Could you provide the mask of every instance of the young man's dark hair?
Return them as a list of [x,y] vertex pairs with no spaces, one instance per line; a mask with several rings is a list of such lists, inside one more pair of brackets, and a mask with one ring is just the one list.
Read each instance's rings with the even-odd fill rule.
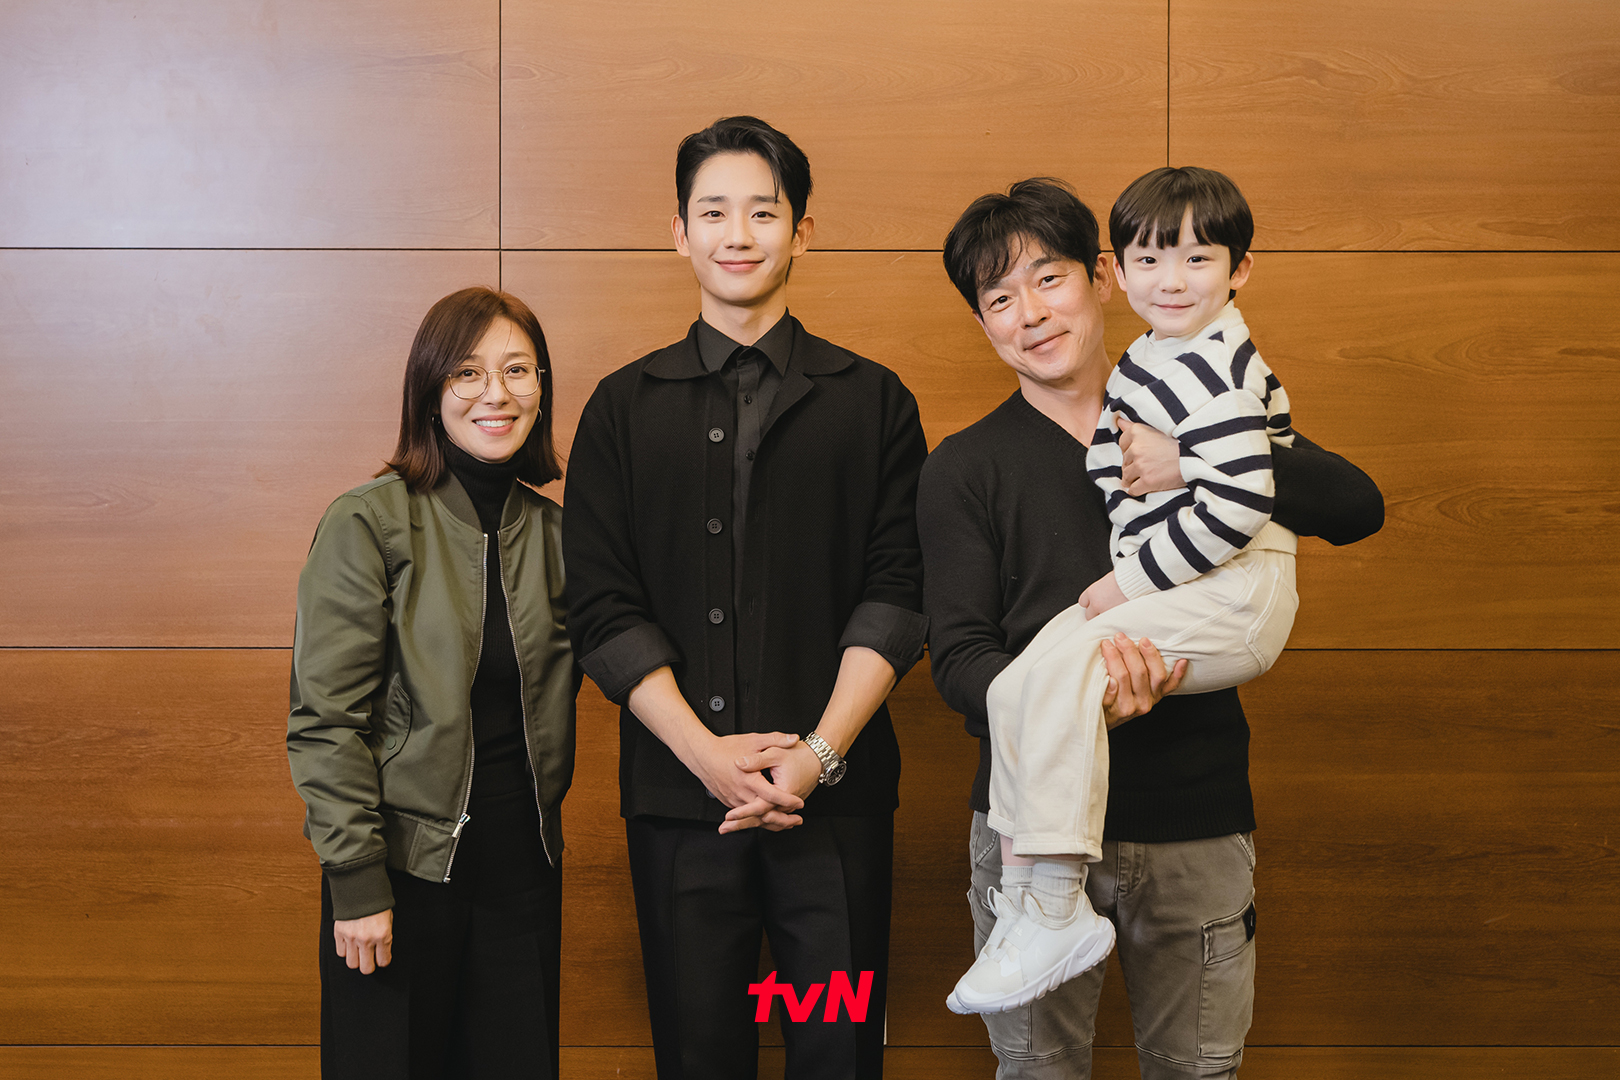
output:
[[974,312],[979,312],[978,293],[1007,274],[1023,244],[1035,242],[1050,255],[1071,259],[1083,265],[1091,279],[1101,250],[1098,224],[1094,214],[1078,199],[1069,186],[1061,180],[1039,177],[1014,183],[1005,194],[987,194],[975,200],[963,213],[946,238],[943,257],[947,274]]
[[1110,239],[1116,257],[1123,263],[1125,247],[1133,242],[1143,247],[1151,243],[1162,249],[1180,244],[1180,227],[1190,207],[1194,234],[1198,243],[1225,246],[1230,250],[1232,268],[1236,269],[1251,245],[1254,229],[1253,218],[1249,205],[1234,181],[1220,172],[1199,167],[1187,166],[1178,168],[1163,167],[1144,174],[1128,186],[1115,201],[1109,217]]
[[807,157],[789,137],[758,118],[746,115],[721,118],[706,128],[685,137],[678,148],[675,172],[679,216],[685,222],[694,177],[705,162],[716,155],[728,153],[750,153],[758,155],[767,163],[778,186],[777,194],[784,193],[792,209],[792,222],[795,227],[804,216],[812,189],[812,178]]

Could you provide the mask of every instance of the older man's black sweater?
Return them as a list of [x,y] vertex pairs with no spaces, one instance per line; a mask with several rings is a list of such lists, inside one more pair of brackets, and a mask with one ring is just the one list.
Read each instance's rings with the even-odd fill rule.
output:
[[[1055,615],[1072,605],[1087,586],[1110,571],[1109,523],[1101,494],[1087,477],[1086,448],[1017,393],[979,422],[941,442],[924,465],[918,493],[918,524],[925,560],[925,597],[933,678],[949,706],[965,716],[967,731],[981,739],[981,763],[970,798],[974,810],[987,810],[990,754],[985,698],[991,682]],[[1166,697],[1148,714],[1110,731],[1110,778],[1105,839],[1148,842],[1195,839],[1254,829],[1254,809],[1248,778],[1248,726],[1235,688],[1206,694]],[[1300,437],[1293,448],[1273,448],[1276,494],[1274,519],[1295,531],[1341,544],[1364,538],[1382,526],[1384,504],[1375,484],[1355,466]]]

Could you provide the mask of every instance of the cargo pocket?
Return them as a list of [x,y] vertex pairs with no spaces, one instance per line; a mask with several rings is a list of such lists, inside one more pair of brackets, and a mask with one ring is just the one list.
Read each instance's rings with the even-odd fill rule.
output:
[[1252,1019],[1253,983],[1255,964],[1254,938],[1257,919],[1255,906],[1252,900],[1241,912],[1203,925],[1203,965],[1198,1027],[1198,1047],[1200,1056],[1210,1064],[1233,1057],[1241,1051]]
[[379,769],[402,749],[410,734],[413,712],[413,704],[403,685],[401,677],[396,673],[393,677],[381,725],[372,733],[371,746]]

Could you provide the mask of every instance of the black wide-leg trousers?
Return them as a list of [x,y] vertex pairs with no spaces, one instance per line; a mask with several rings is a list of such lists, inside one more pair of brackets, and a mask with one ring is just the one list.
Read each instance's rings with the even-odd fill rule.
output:
[[[816,982],[824,985],[806,1021],[790,1021],[781,998],[774,1000],[772,1014],[782,1019],[788,1080],[878,1080],[882,1072],[893,853],[893,817],[806,818],[803,825],[776,834],[759,828],[720,836],[714,823],[636,817],[626,825],[659,1080],[756,1080],[758,1047],[757,1000],[748,986],[758,983],[762,932],[768,935],[779,983],[791,984],[802,999]],[[866,1019],[857,1023],[841,1007],[834,1022],[823,1019],[833,971],[845,973],[855,988],[863,971],[874,972]]]
[[473,1080],[553,1080],[557,1077],[561,917],[561,872],[549,864],[541,845],[538,816],[532,792],[522,790],[473,802],[453,864],[450,883],[427,881],[390,869],[395,900],[391,965],[366,976],[350,968],[335,954],[331,896],[323,877],[319,958],[322,987],[322,1074],[325,1080],[439,1080],[446,1077]]

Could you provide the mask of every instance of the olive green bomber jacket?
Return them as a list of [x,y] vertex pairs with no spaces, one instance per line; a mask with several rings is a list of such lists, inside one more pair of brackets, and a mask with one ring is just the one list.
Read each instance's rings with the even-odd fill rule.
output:
[[[414,493],[392,472],[339,497],[321,518],[299,585],[291,677],[288,752],[292,778],[307,807],[305,827],[330,884],[335,918],[356,918],[393,907],[386,866],[429,880],[448,880],[470,797],[473,762],[470,692],[482,642],[486,540],[469,496],[451,474],[432,492]],[[574,664],[568,640],[560,537],[561,507],[520,484],[513,485],[499,529],[500,563],[522,681],[522,709],[545,850],[554,865],[561,853],[560,803],[571,782],[575,747]]]

